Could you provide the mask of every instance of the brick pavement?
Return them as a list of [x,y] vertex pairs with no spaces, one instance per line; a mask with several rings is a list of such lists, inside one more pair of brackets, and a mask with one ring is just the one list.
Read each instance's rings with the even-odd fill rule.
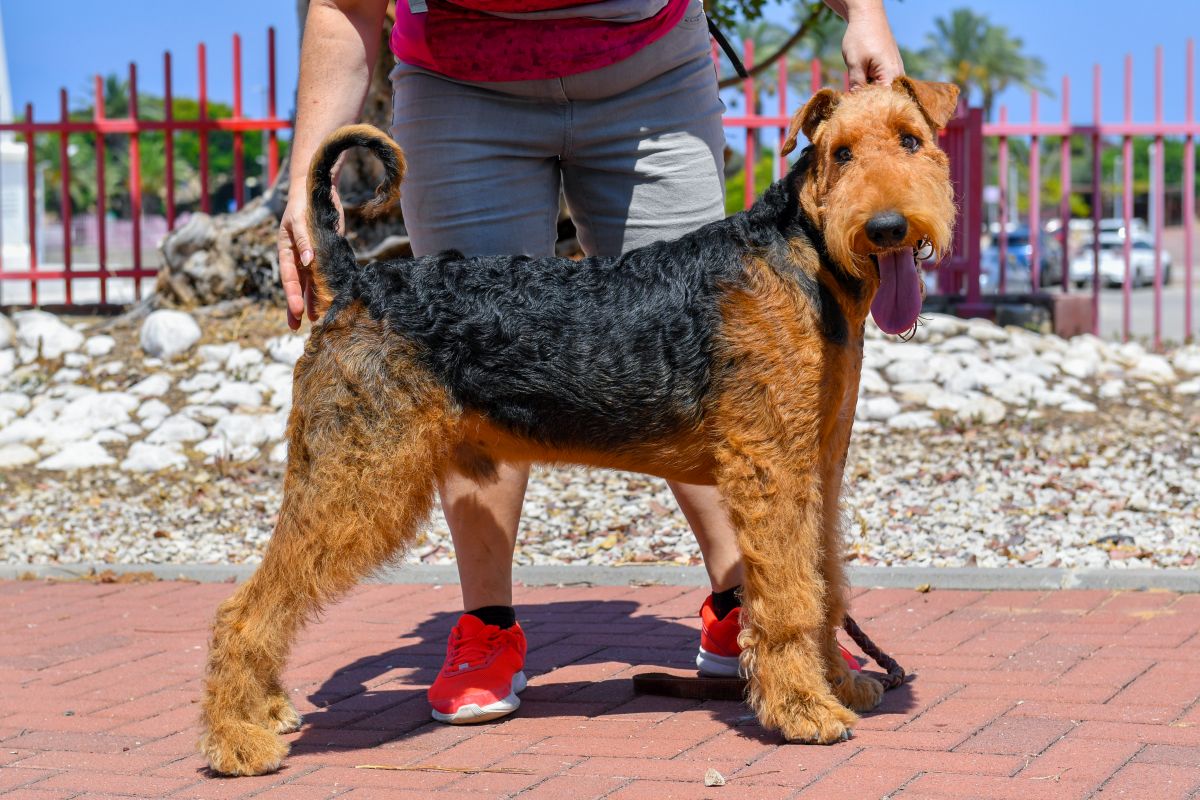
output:
[[[861,722],[852,741],[829,747],[786,745],[759,727],[740,704],[634,697],[628,676],[642,665],[688,666],[697,638],[698,590],[663,586],[528,588],[518,590],[519,617],[529,633],[531,685],[515,718],[470,729],[430,723],[423,693],[436,670],[459,597],[455,586],[381,585],[362,587],[305,631],[285,677],[306,720],[284,771],[255,779],[218,779],[207,774],[193,748],[207,620],[231,586],[166,582],[136,585],[0,583],[0,794],[13,799],[187,798],[392,798],[491,797],[550,798],[954,798],[1184,798],[1200,796],[1200,596],[1164,593],[857,591],[854,615],[917,676]],[[521,768],[529,774],[355,770],[359,764]],[[704,788],[702,777],[711,766],[728,778],[726,787]]]

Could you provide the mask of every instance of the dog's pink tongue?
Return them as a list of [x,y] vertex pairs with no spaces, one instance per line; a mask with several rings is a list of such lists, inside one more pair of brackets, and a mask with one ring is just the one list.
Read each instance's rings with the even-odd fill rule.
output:
[[880,278],[880,285],[871,306],[871,313],[879,328],[889,334],[901,334],[912,328],[921,310],[922,303],[920,278],[912,249],[904,249],[877,256]]

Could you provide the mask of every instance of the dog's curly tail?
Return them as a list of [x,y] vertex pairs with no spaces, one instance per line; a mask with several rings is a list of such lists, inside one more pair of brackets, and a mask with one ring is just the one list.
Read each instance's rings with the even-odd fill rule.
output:
[[313,286],[318,313],[324,313],[335,296],[344,291],[351,285],[358,267],[352,248],[339,231],[340,219],[339,212],[333,200],[333,170],[341,154],[352,147],[366,147],[381,161],[385,174],[373,199],[359,208],[358,212],[369,218],[378,215],[387,209],[400,197],[400,185],[407,167],[402,150],[392,139],[373,126],[364,124],[341,127],[328,136],[315,153],[310,168],[308,226],[314,240],[315,262],[312,266]]

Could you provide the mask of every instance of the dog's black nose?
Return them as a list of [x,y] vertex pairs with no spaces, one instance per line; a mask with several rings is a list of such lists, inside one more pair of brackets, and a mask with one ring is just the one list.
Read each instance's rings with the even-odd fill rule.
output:
[[887,211],[875,215],[866,223],[866,233],[872,243],[881,247],[894,247],[900,244],[907,234],[907,221],[904,216],[895,211]]

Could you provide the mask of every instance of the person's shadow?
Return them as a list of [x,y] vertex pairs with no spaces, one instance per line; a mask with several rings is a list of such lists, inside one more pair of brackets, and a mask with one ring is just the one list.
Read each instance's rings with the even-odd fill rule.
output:
[[[728,701],[683,699],[635,694],[631,677],[638,672],[667,668],[693,674],[699,630],[672,617],[633,614],[644,606],[634,601],[611,601],[566,601],[519,604],[517,616],[529,642],[525,671],[530,680],[515,714],[489,725],[529,725],[528,719],[568,716],[620,720],[623,714],[699,712],[736,730],[741,735],[767,742],[780,742],[778,735],[760,727],[746,704]],[[426,691],[443,663],[447,637],[459,614],[439,612],[425,618],[411,634],[401,633],[405,643],[376,655],[363,656],[334,671],[306,698],[318,708],[305,713],[304,726],[292,741],[293,753],[369,748],[397,740],[420,739],[449,727],[431,720]],[[907,684],[887,693],[881,707],[870,714],[903,714],[915,704]]]

